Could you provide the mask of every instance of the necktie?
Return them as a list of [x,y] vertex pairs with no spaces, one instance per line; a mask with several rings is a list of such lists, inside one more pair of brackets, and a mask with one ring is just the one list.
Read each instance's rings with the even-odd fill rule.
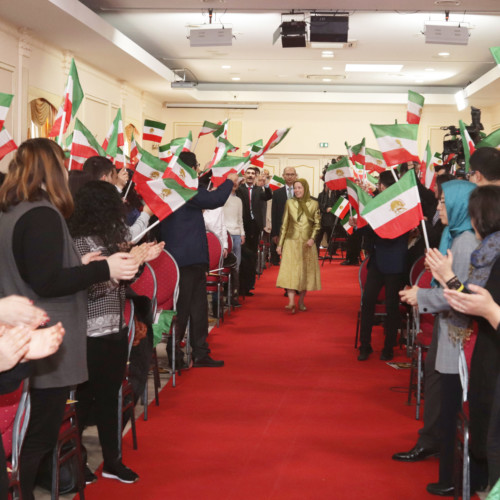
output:
[[249,201],[249,205],[250,211],[251,219],[254,219],[252,208],[252,186],[248,186]]
[[293,189],[292,187],[288,187],[287,190],[287,199],[289,199],[293,197],[293,193],[292,189]]

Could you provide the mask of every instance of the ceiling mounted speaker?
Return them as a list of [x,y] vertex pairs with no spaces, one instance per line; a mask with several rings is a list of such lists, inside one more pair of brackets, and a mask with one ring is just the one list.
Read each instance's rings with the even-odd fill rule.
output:
[[281,24],[281,39],[283,48],[289,48],[306,47],[307,40],[306,35],[306,23],[303,21],[286,21]]
[[349,16],[343,16],[321,15],[311,16],[310,33],[310,42],[346,43],[348,39]]

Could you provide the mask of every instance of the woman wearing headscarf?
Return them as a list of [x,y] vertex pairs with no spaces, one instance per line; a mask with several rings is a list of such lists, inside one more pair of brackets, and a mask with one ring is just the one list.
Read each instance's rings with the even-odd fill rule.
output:
[[[459,372],[460,345],[452,340],[449,335],[449,322],[450,308],[444,296],[443,289],[435,282],[435,287],[428,289],[421,289],[415,286],[400,293],[401,299],[411,305],[418,307],[420,313],[430,313],[437,314],[433,334],[433,342],[437,342],[435,370],[440,373],[441,385],[441,393],[438,426],[440,438],[439,482],[428,484],[427,491],[432,494],[449,496],[454,494],[453,474],[454,446],[458,413],[461,405],[462,389]],[[453,254],[453,272],[460,280],[465,280],[468,274],[471,255],[479,243],[474,234],[468,211],[468,199],[476,185],[466,181],[454,180],[442,184],[442,192],[438,201],[438,209],[441,221],[445,227],[440,241],[439,252],[445,256],[450,249]]]
[[294,197],[286,201],[277,252],[282,258],[276,286],[286,288],[289,302],[285,308],[295,314],[295,296],[297,290],[299,295],[298,304],[299,310],[306,311],[307,309],[304,303],[306,292],[321,289],[320,273],[315,239],[320,229],[320,213],[318,203],[310,197],[309,186],[305,179],[298,179],[294,184]]

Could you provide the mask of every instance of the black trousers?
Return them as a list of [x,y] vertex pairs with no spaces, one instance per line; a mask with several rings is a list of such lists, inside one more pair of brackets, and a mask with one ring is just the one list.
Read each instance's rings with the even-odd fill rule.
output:
[[387,314],[386,323],[386,333],[384,349],[392,349],[396,342],[398,328],[401,322],[399,308],[399,291],[403,285],[403,274],[385,274],[380,272],[373,262],[369,267],[362,299],[360,337],[361,348],[367,348],[371,343],[371,334],[374,321],[374,315],[377,298],[383,286],[385,285],[385,302]]
[[361,240],[362,238],[356,229],[352,234],[347,236],[346,249],[346,260],[353,262],[357,262],[360,256],[361,246]]
[[441,373],[435,370],[435,366],[438,341],[438,322],[436,318],[433,331],[432,340],[424,362],[424,392],[425,396],[423,416],[423,426],[419,431],[418,443],[422,448],[439,450],[441,441],[441,431],[439,423],[439,419],[441,404]]
[[207,342],[208,328],[208,306],[206,288],[206,265],[198,264],[180,267],[179,294],[176,307],[177,309],[177,325],[176,330],[177,338],[181,339],[187,327],[188,320],[190,320],[190,339],[193,356],[194,359],[200,359],[211,353]]
[[489,483],[492,488],[500,478],[500,377],[497,377],[497,381],[491,414],[489,422],[487,444],[487,455],[488,465]]
[[31,389],[30,393],[31,401],[31,410],[30,419],[20,458],[20,476],[22,496],[23,500],[34,500],[33,491],[38,470],[42,459],[47,453],[51,453],[56,444],[64,413],[66,402],[69,396],[70,387],[58,387],[60,388],[37,389]]
[[105,465],[111,465],[120,459],[118,449],[118,393],[124,377],[127,360],[128,348],[128,341],[126,332],[121,332],[121,334],[87,338],[87,363],[89,375],[88,381],[78,385],[76,393],[77,405],[77,415],[80,433],[81,435],[89,420],[90,412],[94,410],[93,414],[97,425],[99,440],[102,450]]

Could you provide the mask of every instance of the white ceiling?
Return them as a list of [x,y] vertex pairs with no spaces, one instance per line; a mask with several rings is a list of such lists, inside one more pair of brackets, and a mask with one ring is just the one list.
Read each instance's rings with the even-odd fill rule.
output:
[[[187,0],[173,2],[169,0],[63,0],[0,0],[0,16],[13,24],[30,28],[37,35],[69,50],[84,60],[146,90],[163,101],[270,102],[282,101],[323,102],[404,102],[409,88],[425,94],[428,103],[453,102],[452,94],[496,68],[488,47],[500,46],[500,0],[419,0],[417,12],[414,0],[377,0],[377,12],[373,11],[374,0],[311,0],[307,2],[250,0]],[[309,19],[311,11],[332,12],[332,8],[349,13],[349,40],[355,41],[354,47],[334,50],[334,59],[323,59],[321,50],[314,48],[282,48],[280,41],[273,45],[273,34],[283,20],[281,14],[296,8],[298,12],[292,17]],[[426,23],[445,23],[445,9],[450,11],[448,23],[471,28],[468,46],[426,44],[423,33]],[[233,28],[233,46],[191,48],[188,37],[190,27],[210,27],[208,8],[214,8],[211,27]],[[399,73],[346,73],[345,63],[400,63],[404,66]],[[475,96],[478,105],[497,103],[499,86],[496,78],[490,78],[487,85],[479,86]],[[170,89],[169,82],[175,77],[170,70],[188,70],[188,79],[198,81],[198,87],[188,90]],[[438,56],[443,51],[449,52],[450,56]]]

